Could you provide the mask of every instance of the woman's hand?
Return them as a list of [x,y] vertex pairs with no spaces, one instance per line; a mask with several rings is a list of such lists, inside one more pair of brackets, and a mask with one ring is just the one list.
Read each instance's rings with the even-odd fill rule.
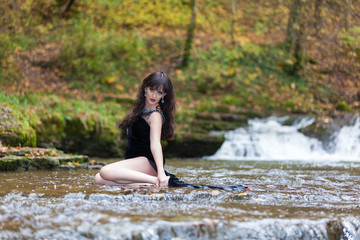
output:
[[170,176],[166,176],[165,173],[160,173],[162,174],[158,174],[158,184],[157,184],[160,188],[167,187],[168,187],[168,184]]

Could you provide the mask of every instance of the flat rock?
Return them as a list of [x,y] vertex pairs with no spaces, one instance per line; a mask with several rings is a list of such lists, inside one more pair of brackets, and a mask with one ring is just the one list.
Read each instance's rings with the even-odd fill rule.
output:
[[59,167],[62,165],[75,166],[82,164],[89,164],[89,158],[84,155],[78,155],[66,154],[61,151],[55,149],[41,148],[32,148],[28,147],[24,148],[16,147],[6,147],[0,146],[0,171],[10,171],[23,170],[42,169],[51,170]]

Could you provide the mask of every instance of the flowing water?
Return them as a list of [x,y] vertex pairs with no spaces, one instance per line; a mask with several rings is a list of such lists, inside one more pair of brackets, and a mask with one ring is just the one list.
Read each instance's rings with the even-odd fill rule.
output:
[[360,118],[353,120],[354,124],[343,126],[329,136],[326,143],[322,142],[317,139],[308,137],[302,134],[299,130],[313,123],[316,119],[309,117],[299,118],[294,121],[292,125],[286,125],[287,117],[272,117],[265,119],[256,119],[250,120],[248,128],[241,128],[225,133],[226,140],[220,149],[213,156],[207,157],[207,159],[248,160],[286,160],[335,161],[343,160],[352,161],[360,161]]
[[[167,159],[166,169],[188,183],[221,185],[240,184],[248,186],[251,190],[246,192],[234,192],[222,190],[132,188],[101,186],[94,185],[93,177],[98,170],[59,171],[55,172],[47,171],[0,173],[0,239],[355,239],[360,239],[360,162],[358,156],[341,159],[333,157],[319,157],[327,154],[335,157],[336,151],[328,153],[313,140],[297,134],[292,129],[280,127],[269,119],[254,133],[250,128],[241,130],[241,135],[251,134],[255,142],[244,142],[253,149],[257,149],[257,155],[244,157],[240,151],[247,148],[233,142],[233,148],[227,151],[221,149],[213,156],[208,159]],[[281,140],[286,145],[286,130],[292,137],[287,138],[295,144],[294,135],[304,142],[298,146],[306,146],[307,141],[313,142],[308,155],[297,149],[294,156],[284,151],[277,155],[273,152]],[[262,144],[259,139],[272,137],[267,158],[261,155]],[[218,158],[228,159],[230,150],[236,155],[230,160],[213,160]],[[266,125],[272,125],[266,136],[262,135]],[[228,139],[223,145],[227,144],[234,139]],[[282,154],[288,154],[285,159],[281,158]],[[356,146],[349,150],[357,152]],[[102,160],[111,162],[119,159]],[[281,132],[271,130],[277,127]],[[351,132],[357,131],[356,126]]]

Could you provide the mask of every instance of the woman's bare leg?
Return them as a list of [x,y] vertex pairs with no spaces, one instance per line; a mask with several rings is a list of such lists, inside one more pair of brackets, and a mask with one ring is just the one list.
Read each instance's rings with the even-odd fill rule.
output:
[[100,171],[100,173],[96,174],[95,179],[96,184],[116,185],[123,184],[132,184],[136,183],[143,184],[157,184],[158,179],[157,178],[157,172],[153,168],[145,157],[139,157],[135,158],[124,160],[107,165],[103,167]]

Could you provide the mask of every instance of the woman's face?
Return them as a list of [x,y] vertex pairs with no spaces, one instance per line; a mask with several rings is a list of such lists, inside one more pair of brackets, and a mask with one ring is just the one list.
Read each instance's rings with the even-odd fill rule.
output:
[[148,109],[151,109],[151,107],[156,107],[161,99],[161,98],[165,96],[165,94],[162,87],[160,89],[156,89],[152,87],[147,87],[145,88],[146,98],[146,106],[144,106]]

